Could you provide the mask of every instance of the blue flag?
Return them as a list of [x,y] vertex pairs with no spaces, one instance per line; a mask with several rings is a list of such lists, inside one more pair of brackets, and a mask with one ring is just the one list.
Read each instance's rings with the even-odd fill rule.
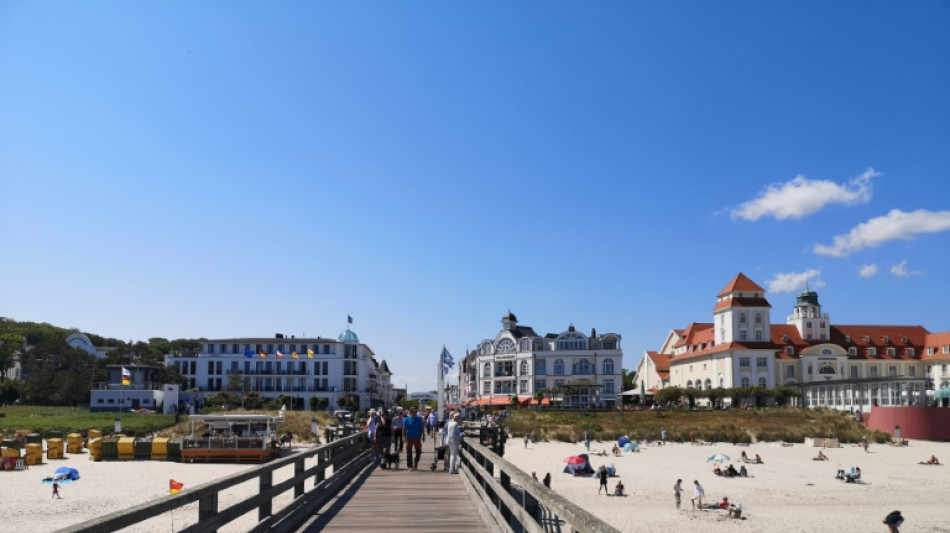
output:
[[444,345],[440,357],[440,368],[443,374],[447,373],[454,365],[454,360]]
[[246,347],[244,352],[244,356],[247,358],[253,358],[253,354],[249,347]]

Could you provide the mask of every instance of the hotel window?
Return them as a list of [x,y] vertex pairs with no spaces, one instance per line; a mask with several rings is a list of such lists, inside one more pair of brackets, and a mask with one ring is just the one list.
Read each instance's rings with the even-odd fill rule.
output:
[[557,388],[563,387],[564,385],[564,380],[562,379],[556,379],[554,382],[554,386]]
[[791,365],[790,365],[786,367],[786,377],[793,378],[795,377],[795,366]]
[[547,374],[546,369],[546,360],[540,359],[535,362],[535,375],[542,376]]
[[528,365],[527,361],[521,361],[520,366],[520,375],[523,376],[528,374]]
[[811,321],[807,321],[806,324],[806,329],[811,329],[812,327],[812,323]]
[[526,380],[521,380],[519,386],[520,388],[519,393],[523,394],[528,392],[528,381]]
[[747,333],[744,329],[740,331],[740,340],[746,340],[747,338]]
[[612,359],[606,359],[603,363],[603,374],[609,375],[614,374],[614,363]]
[[214,351],[215,345],[213,344],[208,344],[207,346],[208,350],[207,354],[213,354],[216,352]]
[[850,377],[853,378],[857,378],[859,377],[858,370],[858,366],[853,364],[850,368]]
[[872,347],[870,348],[868,348],[868,355],[871,356],[875,356],[877,355],[877,351],[876,348]]
[[892,365],[888,367],[888,376],[891,377],[896,377],[897,375],[897,367]]
[[741,313],[740,314],[740,321],[739,319],[740,324],[745,324],[746,322],[746,316],[744,312],[743,312]]
[[912,377],[916,377],[916,367],[914,366],[910,366],[908,369],[908,375]]
[[609,379],[608,380],[604,380],[604,390],[605,394],[615,394],[614,381]]
[[546,384],[546,380],[536,380],[535,384],[537,392],[538,391],[542,391],[547,388]]
[[760,377],[758,381],[758,386],[763,388],[767,387],[767,381],[765,377]]
[[906,352],[909,357],[915,357],[915,349],[913,348],[908,348],[907,347]]
[[486,381],[484,382],[483,383],[482,394],[490,394],[491,391],[490,386],[491,381]]
[[274,353],[274,345],[272,344],[268,344],[267,347],[267,353],[269,354]]
[[950,345],[946,345],[942,346],[942,353],[946,354],[950,353]]
[[755,323],[757,324],[761,324],[762,322],[762,313],[760,312],[756,312],[755,315]]
[[896,356],[896,349],[892,347],[888,347],[890,348],[887,348],[887,355],[890,356]]
[[826,327],[826,323],[824,322],[820,322],[820,329],[824,329]]
[[232,353],[236,354],[240,353],[239,346],[238,344],[232,344]]
[[741,383],[741,387],[749,387],[750,385],[750,379],[747,377],[742,377],[740,383]]
[[759,341],[763,340],[763,334],[762,330],[756,330],[755,333],[755,340]]
[[874,378],[878,377],[878,367],[876,366],[871,366],[870,369],[870,377]]
[[557,359],[554,363],[554,374],[557,375],[564,375],[564,361],[561,359]]
[[848,350],[848,354],[851,356],[856,356],[857,354],[857,348],[855,347],[849,347]]
[[765,357],[757,357],[757,367],[767,367],[767,358]]
[[748,357],[740,357],[739,362],[739,366],[742,367],[749,367],[750,365],[750,358]]
[[794,348],[792,347],[786,347],[785,349],[785,353],[788,355],[793,355],[794,353]]

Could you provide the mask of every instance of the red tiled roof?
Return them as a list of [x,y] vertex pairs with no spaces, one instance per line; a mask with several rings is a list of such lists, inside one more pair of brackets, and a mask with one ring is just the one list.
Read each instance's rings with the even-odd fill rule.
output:
[[765,290],[750,279],[740,272],[735,278],[727,284],[717,296],[722,297],[733,292],[765,292]]
[[653,351],[646,351],[647,355],[653,363],[658,373],[662,371],[669,371],[669,362],[670,356]]
[[[950,331],[928,334],[925,341],[925,344],[921,358],[930,360],[935,359],[950,359],[950,354],[944,354],[942,351],[943,346],[947,346],[950,345]],[[929,348],[934,348],[934,354],[930,356],[927,352]]]
[[744,297],[740,298],[736,297],[732,297],[718,301],[713,310],[715,312],[724,309],[735,307],[766,307],[771,308],[770,303],[764,298],[760,298]]
[[713,330],[714,324],[710,323],[692,323],[683,330],[681,334],[681,339],[673,346],[676,347],[696,345],[702,342],[711,342],[713,339]]

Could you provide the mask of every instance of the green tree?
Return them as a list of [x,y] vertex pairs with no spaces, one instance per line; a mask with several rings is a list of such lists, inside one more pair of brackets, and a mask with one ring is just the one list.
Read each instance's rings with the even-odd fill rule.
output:
[[622,384],[623,390],[621,392],[638,388],[637,379],[637,372],[624,369],[622,371]]
[[23,336],[13,333],[0,333],[0,381],[5,380],[7,372],[13,367],[16,361],[16,357],[22,345]]

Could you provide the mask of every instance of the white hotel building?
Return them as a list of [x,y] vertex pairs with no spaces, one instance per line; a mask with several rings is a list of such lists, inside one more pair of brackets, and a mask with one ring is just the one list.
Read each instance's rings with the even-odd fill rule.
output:
[[188,380],[183,390],[195,391],[196,399],[222,391],[227,391],[233,373],[237,374],[242,385],[242,392],[256,392],[268,399],[289,396],[302,403],[304,409],[310,409],[310,398],[325,399],[331,408],[336,409],[341,400],[349,399],[361,410],[384,405],[389,406],[395,401],[389,368],[385,361],[377,362],[374,352],[360,341],[354,332],[347,328],[336,340],[323,338],[298,338],[278,334],[273,338],[234,338],[205,340],[200,353],[196,355],[167,355],[164,362],[168,366],[174,366]]
[[637,376],[647,391],[672,386],[705,390],[712,388],[793,386],[803,390],[805,406],[826,406],[842,410],[869,411],[872,405],[889,406],[906,405],[937,401],[945,406],[950,395],[950,332],[932,333],[920,325],[836,325],[820,306],[817,293],[807,289],[799,294],[794,308],[783,325],[771,323],[771,306],[765,297],[765,290],[740,272],[718,293],[712,312],[713,322],[692,323],[681,329],[671,329],[659,351],[648,351],[638,365]]
[[[462,362],[460,376],[461,403],[468,405],[496,406],[509,405],[515,396],[523,403],[539,403],[535,394],[544,393],[541,404],[553,403],[565,408],[610,407],[617,405],[622,391],[622,351],[620,347],[621,335],[613,333],[598,334],[594,329],[589,337],[576,331],[573,325],[561,333],[551,333],[541,336],[528,326],[519,326],[516,317],[509,311],[501,320],[502,328],[494,338],[484,340]],[[558,389],[557,393],[550,393],[550,389]]]

